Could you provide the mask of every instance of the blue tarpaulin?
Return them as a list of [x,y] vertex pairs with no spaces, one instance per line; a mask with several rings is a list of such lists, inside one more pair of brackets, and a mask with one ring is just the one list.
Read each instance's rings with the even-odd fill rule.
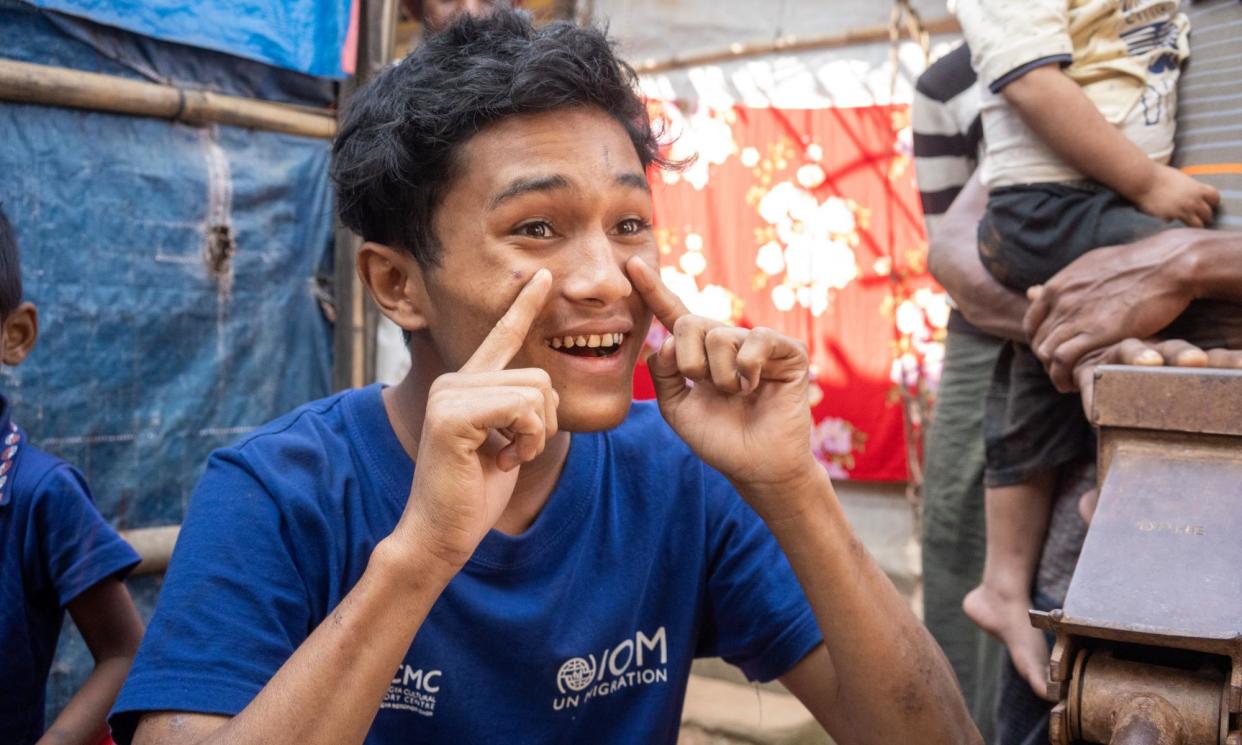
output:
[[177,0],[30,0],[40,7],[84,18],[153,38],[221,52],[316,76],[343,78],[341,55],[349,24],[350,0]]
[[[162,120],[0,101],[0,200],[15,229],[21,253],[25,297],[38,306],[41,326],[38,344],[23,366],[0,370],[0,386],[11,401],[15,419],[36,443],[84,471],[104,517],[121,529],[180,524],[189,496],[210,451],[308,400],[327,395],[331,384],[331,330],[321,303],[330,295],[332,223],[328,141],[225,126],[195,127]],[[17,0],[0,0],[0,57],[148,80],[153,79],[319,107],[332,100],[333,84],[235,57],[146,38],[43,11]],[[91,665],[79,641],[64,644],[53,673],[50,711],[62,706]],[[147,577],[130,584],[144,613],[149,613],[159,580]]]

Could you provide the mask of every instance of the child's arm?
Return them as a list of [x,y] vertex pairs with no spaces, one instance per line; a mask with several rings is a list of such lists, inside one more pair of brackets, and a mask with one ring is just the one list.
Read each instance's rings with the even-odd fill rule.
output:
[[1078,85],[1052,63],[1031,70],[1006,85],[1000,92],[1022,119],[1049,148],[1076,170],[1123,195],[1149,214],[1166,219],[1177,219],[1192,227],[1201,227],[1211,222],[1213,210],[1220,198],[1216,189],[1172,168],[1154,162],[1117,127],[1108,122]]
[[68,604],[68,610],[92,654],[95,664],[93,672],[39,741],[37,745],[97,745],[107,732],[106,717],[117,696],[135,655],[143,633],[142,622],[124,584],[115,577],[109,577],[81,593]]

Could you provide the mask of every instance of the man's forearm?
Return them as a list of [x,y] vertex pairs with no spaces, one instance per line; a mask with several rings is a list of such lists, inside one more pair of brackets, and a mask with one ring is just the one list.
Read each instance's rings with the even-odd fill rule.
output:
[[998,337],[1024,341],[1026,337],[1022,329],[1022,319],[1027,307],[1026,298],[1002,285],[986,270],[978,256],[977,226],[986,208],[987,192],[977,170],[958,195],[941,220],[938,229],[929,244],[929,269],[938,282],[944,287],[968,321],[986,332]]
[[286,743],[293,745],[354,745],[364,740],[396,670],[407,653],[412,641],[450,577],[431,559],[424,566],[407,561],[388,538],[378,546],[360,580],[243,711],[206,739],[202,745],[232,745]]
[[982,742],[968,714],[947,661],[909,607],[851,530],[826,474],[820,469],[801,495],[788,494],[785,498],[811,505],[798,516],[769,525],[797,575],[822,631],[838,684],[831,710],[852,742],[896,743],[901,742],[953,743],[959,745]]

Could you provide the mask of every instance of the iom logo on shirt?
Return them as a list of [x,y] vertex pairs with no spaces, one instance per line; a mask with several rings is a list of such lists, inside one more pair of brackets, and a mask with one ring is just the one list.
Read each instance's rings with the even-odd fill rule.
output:
[[662,626],[650,637],[640,630],[632,638],[627,638],[616,645],[605,649],[598,657],[593,653],[583,657],[573,657],[563,662],[558,669],[556,683],[560,695],[552,701],[554,710],[575,708],[595,698],[610,695],[623,688],[667,682],[667,663],[668,659],[666,629]]
[[430,717],[434,714],[436,703],[436,696],[440,691],[442,671],[417,669],[407,664],[402,664],[391,683],[380,708],[407,711]]

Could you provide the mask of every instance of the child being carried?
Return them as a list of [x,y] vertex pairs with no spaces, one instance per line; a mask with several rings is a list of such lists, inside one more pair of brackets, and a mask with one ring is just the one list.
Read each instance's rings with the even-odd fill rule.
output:
[[[987,210],[979,226],[979,251],[984,265],[998,281],[1021,292],[1043,283],[1076,258],[1094,248],[1126,244],[1179,224],[1200,227],[1210,222],[1219,192],[1167,165],[1173,149],[1179,70],[1188,53],[1188,23],[1176,0],[1035,0],[1018,4],[1004,0],[959,0],[957,13],[985,90],[981,107],[987,149],[981,178],[989,190]],[[1045,695],[1048,649],[1041,632],[1031,627],[1027,616],[1033,580],[1049,519],[1052,491],[1058,469],[1090,451],[1093,435],[1076,394],[1059,394],[1030,348],[1011,342],[999,354],[985,406],[987,551],[982,582],[962,602],[967,616],[1006,644],[1016,669],[1040,695]]]

